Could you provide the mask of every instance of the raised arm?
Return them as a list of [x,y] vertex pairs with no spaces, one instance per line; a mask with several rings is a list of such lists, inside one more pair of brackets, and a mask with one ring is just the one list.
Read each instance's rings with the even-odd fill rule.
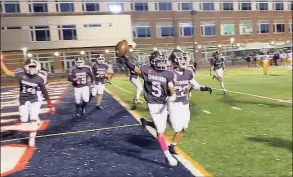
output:
[[2,56],[0,60],[1,64],[1,69],[4,74],[11,77],[15,77],[15,73],[9,70],[6,66],[3,61],[3,60]]
[[134,71],[136,73],[141,76],[141,72],[142,73],[139,67],[136,66],[130,62],[127,58],[128,57],[122,56],[124,57],[121,57],[126,66],[130,71]]

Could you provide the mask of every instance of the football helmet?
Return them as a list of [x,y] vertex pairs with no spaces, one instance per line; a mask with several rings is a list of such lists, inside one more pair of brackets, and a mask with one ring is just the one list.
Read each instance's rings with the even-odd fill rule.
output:
[[98,54],[96,60],[98,64],[103,64],[105,62],[105,58],[103,54]]
[[157,70],[167,70],[168,68],[168,60],[164,54],[163,52],[158,50],[159,51],[154,51],[151,55],[149,59],[150,66]]
[[182,50],[175,49],[171,54],[170,57],[172,63],[175,68],[179,67],[179,68],[183,69],[187,67],[187,66],[190,62],[190,58],[189,55]]
[[77,57],[75,61],[76,66],[79,68],[84,66],[84,62],[85,63],[83,58],[81,57]]
[[31,58],[27,60],[26,61],[24,65],[25,72],[31,75],[35,75],[41,70],[41,66],[39,62],[36,60],[32,58]]

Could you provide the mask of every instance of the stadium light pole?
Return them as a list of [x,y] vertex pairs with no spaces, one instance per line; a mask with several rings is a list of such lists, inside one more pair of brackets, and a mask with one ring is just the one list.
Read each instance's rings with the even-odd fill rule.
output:
[[193,31],[192,30],[193,34],[192,32],[193,41],[193,45],[194,61],[195,61],[197,57],[196,55],[197,53],[196,46],[197,48],[196,33],[196,25],[195,20],[196,22],[196,17],[197,11],[193,10],[191,10],[192,21]]

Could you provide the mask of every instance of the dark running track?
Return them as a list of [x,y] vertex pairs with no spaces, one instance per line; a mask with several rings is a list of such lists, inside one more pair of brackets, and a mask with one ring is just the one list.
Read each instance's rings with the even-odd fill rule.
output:
[[[87,176],[104,177],[122,177],[126,176],[141,177],[189,177],[193,175],[181,164],[174,168],[169,167],[165,161],[164,156],[155,138],[150,135],[146,130],[142,130],[137,121],[132,117],[128,111],[109,95],[105,94],[103,102],[105,107],[105,110],[95,110],[95,101],[91,102],[86,111],[86,115],[82,118],[75,118],[73,91],[71,90],[65,94],[60,105],[56,105],[56,115],[42,114],[41,116],[42,120],[49,119],[50,123],[47,129],[38,133],[38,135],[56,133],[120,126],[127,125],[134,125],[133,127],[129,127],[66,135],[38,138],[36,141],[37,149],[34,154],[27,167],[22,171],[9,175],[11,177],[29,177],[33,176],[40,177],[46,176],[51,177],[59,176],[66,177],[83,177]],[[21,133],[15,135],[2,138],[2,140],[11,139],[18,137],[25,137]],[[18,142],[12,142],[2,143],[0,145],[20,143],[27,143],[23,141]],[[13,111],[17,111],[16,107]]]

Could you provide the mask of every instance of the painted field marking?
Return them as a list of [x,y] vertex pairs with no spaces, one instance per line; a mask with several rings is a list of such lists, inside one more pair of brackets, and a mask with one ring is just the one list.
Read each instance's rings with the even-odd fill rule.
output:
[[[130,125],[126,125],[110,127],[94,129],[83,130],[77,131],[67,132],[51,134],[41,135],[36,136],[36,138],[40,138],[49,137],[65,135],[74,134],[83,133],[99,131],[106,130],[116,129],[123,128],[134,127],[141,126],[141,124],[132,124]],[[20,138],[5,140],[1,141],[1,143],[17,141],[27,139],[29,139],[29,137],[24,137],[26,138]]]
[[[125,92],[130,94],[135,95],[134,93],[127,90],[116,85],[112,85],[115,87]],[[145,100],[140,99],[140,101],[145,102]]]
[[230,107],[233,109],[238,110],[243,110],[241,108],[235,107]]
[[257,105],[268,107],[268,105],[263,104],[259,104]]
[[212,113],[206,110],[203,110],[201,111],[207,114],[211,114]]
[[[292,101],[288,101],[280,99],[272,98],[264,96],[263,96],[252,94],[240,92],[227,90],[227,92],[229,92],[239,94],[250,96],[261,98],[272,100],[280,102],[289,103],[293,104],[292,103]],[[222,89],[214,88],[213,89],[222,91]]]
[[[201,165],[189,156],[181,149],[178,147],[176,147],[177,152],[179,152],[179,155],[176,156],[180,163],[181,162],[194,176],[199,177],[211,177],[214,175],[209,174]],[[125,108],[139,123],[142,116],[136,111],[127,109],[128,105],[125,103],[118,97],[112,92],[107,89],[104,90],[109,94]],[[146,128],[151,135],[156,138],[156,130],[151,127],[147,126]],[[166,136],[166,142],[170,144],[171,142]]]

